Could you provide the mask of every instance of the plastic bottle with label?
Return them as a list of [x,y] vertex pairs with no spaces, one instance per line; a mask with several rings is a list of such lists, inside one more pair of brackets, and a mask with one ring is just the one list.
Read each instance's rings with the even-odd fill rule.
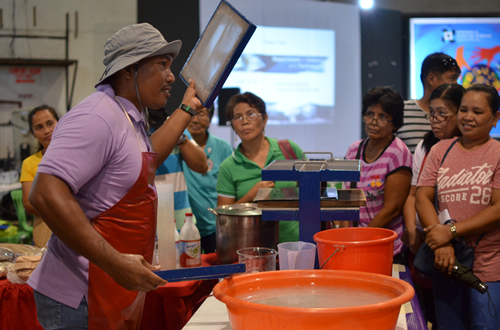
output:
[[155,239],[155,246],[154,250],[153,259],[152,265],[155,266],[159,265],[158,250],[158,237],[156,234]]
[[175,250],[176,264],[176,268],[179,268],[180,266],[180,236],[175,224],[176,222],[175,218],[174,220],[174,228],[175,246]]
[[186,268],[197,267],[201,266],[201,237],[197,228],[193,222],[193,213],[186,213],[185,222],[181,230],[180,235],[180,247],[179,251],[180,255],[180,268]]

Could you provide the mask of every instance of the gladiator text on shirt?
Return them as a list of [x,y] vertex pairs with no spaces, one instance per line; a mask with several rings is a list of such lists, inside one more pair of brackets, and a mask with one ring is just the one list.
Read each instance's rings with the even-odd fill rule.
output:
[[[492,190],[490,186],[492,181],[493,173],[490,169],[494,166],[484,163],[484,165],[472,167],[471,170],[463,169],[451,176],[446,175],[450,168],[439,167],[438,177],[439,197],[441,202],[459,202],[468,201],[472,204],[479,204],[488,205],[490,202]],[[469,200],[468,192],[471,192]]]

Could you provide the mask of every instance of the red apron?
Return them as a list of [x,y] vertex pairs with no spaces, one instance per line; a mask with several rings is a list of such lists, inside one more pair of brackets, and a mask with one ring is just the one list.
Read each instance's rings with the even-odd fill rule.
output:
[[[142,165],[139,177],[133,186],[121,200],[112,207],[91,220],[94,227],[107,241],[111,245],[121,253],[142,255],[151,264],[153,255],[156,230],[157,195],[154,180],[156,169],[157,152],[142,152]],[[146,292],[129,291],[119,285],[106,273],[94,264],[89,262],[88,302],[89,306],[88,315],[89,329],[138,329],[142,316],[145,297]]]

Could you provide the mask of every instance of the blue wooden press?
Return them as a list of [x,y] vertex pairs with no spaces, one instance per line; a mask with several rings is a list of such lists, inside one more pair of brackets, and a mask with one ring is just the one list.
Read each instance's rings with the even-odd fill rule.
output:
[[[262,170],[262,181],[299,181],[299,191],[298,205],[289,201],[285,203],[264,201],[257,201],[258,207],[262,209],[262,221],[299,221],[299,241],[314,243],[313,235],[321,230],[321,221],[333,221],[342,220],[355,221],[359,220],[359,207],[367,204],[363,193],[357,190],[358,194],[355,197],[354,190],[339,190],[339,200],[326,201],[321,199],[321,182],[332,181],[360,181],[360,160],[333,159],[333,154],[329,152],[307,152],[307,154],[330,154],[330,159],[276,160]],[[319,268],[317,259],[314,268]]]

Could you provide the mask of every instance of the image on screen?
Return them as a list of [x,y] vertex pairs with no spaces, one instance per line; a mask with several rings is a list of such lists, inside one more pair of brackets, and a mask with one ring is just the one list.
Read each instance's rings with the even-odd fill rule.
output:
[[335,91],[335,32],[331,30],[302,28],[257,26],[256,30],[225,83],[224,88],[238,87],[243,91],[251,91],[266,100],[267,112],[269,117],[268,125],[329,123],[334,117]]
[[[500,93],[500,18],[411,18],[410,23],[410,77],[411,99],[420,98],[423,94],[422,85],[420,79],[420,71],[422,62],[427,55],[436,52],[443,52],[455,58],[462,72],[458,82],[466,88],[476,83],[488,84],[494,86]],[[492,129],[491,135],[497,138],[500,137],[500,127]]]

